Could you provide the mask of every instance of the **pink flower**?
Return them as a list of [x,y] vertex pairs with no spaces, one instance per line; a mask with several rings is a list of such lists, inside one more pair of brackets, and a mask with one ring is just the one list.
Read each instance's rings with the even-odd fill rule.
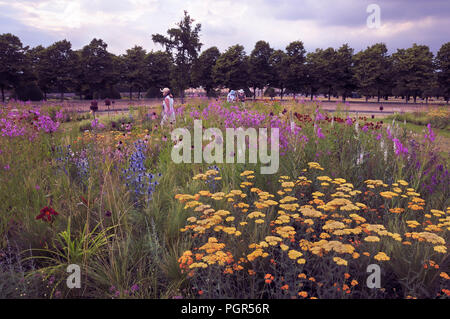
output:
[[318,138],[325,138],[324,134],[322,132],[321,128],[319,127],[318,126],[317,133]]

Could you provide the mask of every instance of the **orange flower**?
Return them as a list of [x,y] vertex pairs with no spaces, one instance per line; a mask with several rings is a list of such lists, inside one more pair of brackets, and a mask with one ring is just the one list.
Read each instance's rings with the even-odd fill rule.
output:
[[350,274],[346,273],[344,275],[345,279],[346,279],[350,278]]
[[288,290],[289,289],[289,285],[286,284],[282,286],[281,289],[284,290]]
[[306,275],[303,273],[302,273],[298,275],[298,278],[302,278],[306,279]]
[[198,293],[200,295],[204,294],[203,293],[203,290],[199,290]]
[[308,294],[306,291],[302,291],[298,293],[298,295],[304,298],[305,298],[309,295]]

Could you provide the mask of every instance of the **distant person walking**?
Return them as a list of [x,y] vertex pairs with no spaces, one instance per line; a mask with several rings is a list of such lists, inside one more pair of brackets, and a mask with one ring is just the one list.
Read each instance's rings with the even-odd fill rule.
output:
[[170,121],[171,125],[175,123],[175,118],[174,101],[173,96],[170,92],[170,88],[165,88],[160,91],[163,93],[163,107],[161,117],[162,117],[161,122],[161,126],[162,126],[166,123],[164,122]]
[[230,103],[234,102],[236,99],[236,92],[234,90],[230,90],[230,91],[227,96],[227,102]]
[[244,108],[245,110],[245,99],[246,99],[244,90],[242,89],[241,88],[238,92],[238,99],[242,104],[242,105]]

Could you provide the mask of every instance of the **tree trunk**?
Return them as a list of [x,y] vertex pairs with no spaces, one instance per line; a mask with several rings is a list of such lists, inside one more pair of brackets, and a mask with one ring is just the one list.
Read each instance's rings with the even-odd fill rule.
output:
[[64,101],[64,90],[61,90],[60,95],[61,102]]
[[253,87],[254,92],[253,93],[253,99],[255,102],[256,98],[256,87]]
[[281,88],[280,97],[281,102],[283,99],[283,88]]
[[377,102],[381,101],[380,100],[380,91],[378,88],[377,95]]
[[331,99],[331,87],[329,87],[328,94],[328,101],[332,100]]
[[2,84],[1,89],[2,97],[2,101],[5,102],[4,90],[4,86]]
[[141,93],[141,89],[139,86],[138,91],[138,98],[140,101]]
[[129,99],[132,100],[132,87],[130,87],[129,95]]
[[184,104],[184,91],[185,90],[181,89],[180,90],[181,104]]
[[414,104],[416,104],[417,96],[418,95],[414,95]]

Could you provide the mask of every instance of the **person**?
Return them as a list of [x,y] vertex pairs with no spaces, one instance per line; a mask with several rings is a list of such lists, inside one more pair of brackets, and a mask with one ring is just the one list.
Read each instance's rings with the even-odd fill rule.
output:
[[245,93],[243,89],[241,89],[238,91],[238,95],[239,101],[243,103],[244,101],[245,103]]
[[227,96],[227,102],[230,103],[234,102],[236,98],[236,92],[234,90],[230,90],[230,91]]
[[175,123],[175,119],[174,102],[173,96],[170,92],[170,88],[165,88],[160,91],[163,93],[163,107],[161,117],[162,117],[161,122],[161,126],[168,120],[173,124]]

